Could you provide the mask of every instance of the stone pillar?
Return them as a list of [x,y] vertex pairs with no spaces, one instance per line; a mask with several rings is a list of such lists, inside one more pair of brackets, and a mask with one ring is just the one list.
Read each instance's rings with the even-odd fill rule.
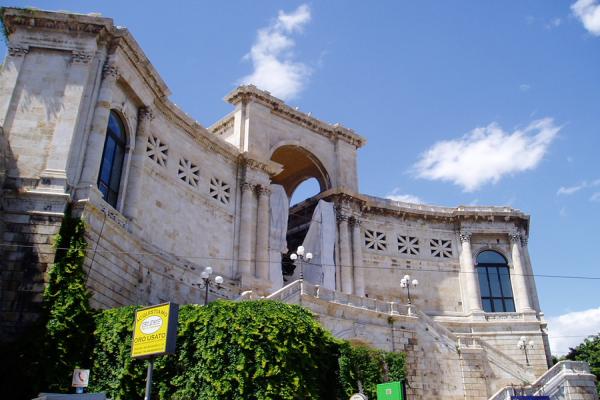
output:
[[102,75],[103,79],[101,84],[92,122],[92,126],[90,132],[87,142],[86,151],[80,183],[85,186],[92,186],[96,189],[98,176],[106,133],[111,107],[112,97],[112,93],[119,75],[117,67],[111,62],[107,62],[104,67]]
[[124,215],[135,222],[137,215],[138,203],[140,196],[143,178],[143,169],[146,156],[146,144],[148,139],[150,124],[154,117],[152,109],[147,106],[138,109],[138,121],[130,167],[127,178],[127,191],[123,211]]
[[10,105],[13,100],[13,94],[17,83],[20,70],[26,55],[29,51],[28,47],[12,45],[8,45],[8,57],[6,57],[2,72],[2,79],[0,79],[0,128],[4,128]]
[[66,188],[66,172],[69,153],[71,149],[71,144],[75,136],[79,117],[80,109],[90,70],[90,62],[93,58],[93,54],[80,51],[73,51],[70,64],[68,70],[67,82],[64,93],[64,102],[67,106],[61,110],[56,126],[52,136],[45,169],[40,176],[59,181],[53,182],[53,186],[61,186],[62,189]]
[[254,185],[244,181],[241,186],[241,206],[239,245],[238,268],[240,274],[242,278],[246,277],[246,278],[254,276],[251,259],[252,259],[251,244],[253,235],[255,202],[254,195]]
[[354,272],[354,294],[364,297],[365,295],[365,286],[363,262],[362,247],[362,240],[360,226],[360,220],[353,218],[352,221],[352,252]]
[[269,205],[270,191],[268,187],[264,186],[257,186],[258,198],[257,222],[256,227],[256,277],[266,284],[269,280],[269,228],[270,218]]
[[528,249],[528,237],[521,237],[522,247],[525,265],[525,268],[527,272],[528,291],[530,298],[532,307],[537,311],[541,311],[537,289],[535,281],[533,274],[533,270]]
[[464,299],[466,311],[471,313],[482,311],[481,304],[481,299],[477,272],[474,264],[471,246],[471,232],[461,231],[460,234],[461,247],[460,262],[460,269],[464,276],[466,294]]
[[340,264],[342,291],[347,294],[352,294],[353,288],[352,260],[350,250],[350,238],[348,226],[348,216],[340,213],[338,213],[337,220],[338,218],[339,242]]
[[527,291],[527,276],[526,278],[527,271],[524,269],[523,264],[521,250],[521,234],[514,232],[509,235],[510,237],[512,251],[513,275],[512,283],[518,312],[532,311],[529,297]]

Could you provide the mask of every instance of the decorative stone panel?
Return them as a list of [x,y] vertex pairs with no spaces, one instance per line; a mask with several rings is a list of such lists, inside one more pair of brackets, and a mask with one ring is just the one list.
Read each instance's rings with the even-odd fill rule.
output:
[[179,179],[193,187],[197,187],[199,179],[199,167],[188,160],[184,159],[180,159],[178,169],[178,177]]
[[165,167],[167,162],[168,156],[168,146],[162,142],[158,137],[153,136],[149,136],[148,139],[146,151],[146,155],[152,160],[159,165]]
[[380,251],[385,251],[387,248],[386,235],[385,233],[367,229],[365,232],[365,245],[367,249],[375,250]]
[[405,236],[399,235],[397,239],[398,239],[398,250],[401,254],[412,255],[418,255],[420,251],[419,240],[418,238],[410,236]]
[[230,200],[231,192],[231,186],[220,179],[215,177],[210,179],[209,191],[209,195],[214,199],[224,204],[229,204]]
[[443,258],[449,258],[453,256],[452,248],[452,244],[451,240],[439,239],[431,239],[430,242],[431,255],[434,257]]

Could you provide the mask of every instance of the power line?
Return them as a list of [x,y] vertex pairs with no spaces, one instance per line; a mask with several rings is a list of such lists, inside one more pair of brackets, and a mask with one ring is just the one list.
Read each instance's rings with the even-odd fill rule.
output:
[[[160,257],[167,256],[192,260],[219,261],[230,261],[269,262],[269,260],[243,259],[237,259],[226,257],[212,257],[196,255],[182,254],[173,254],[166,252],[131,252],[127,251],[95,250],[86,249],[86,252],[101,253],[106,253],[116,255],[144,256],[151,256]],[[376,269],[380,270],[401,271],[444,273],[478,274],[478,271],[463,271],[455,269],[431,268],[423,268],[408,266],[404,268],[400,267],[370,266],[357,266],[341,264],[329,264],[325,263],[319,264],[305,262],[305,265],[317,265],[333,267],[347,268],[371,270]],[[510,273],[509,276],[518,276],[561,279],[598,280],[600,280],[600,277],[592,276],[568,275],[540,274],[524,274]],[[38,248],[40,245],[29,245],[6,243],[0,243],[0,247]],[[38,254],[54,254],[54,252],[46,252],[38,251]],[[55,250],[68,250],[68,248],[55,248]]]

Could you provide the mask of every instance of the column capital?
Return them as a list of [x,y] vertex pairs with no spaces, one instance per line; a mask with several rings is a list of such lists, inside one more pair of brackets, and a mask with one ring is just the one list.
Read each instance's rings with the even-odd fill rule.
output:
[[120,73],[118,67],[112,62],[108,62],[104,64],[103,68],[102,75],[104,79],[112,79],[117,80],[120,75]]
[[93,57],[93,53],[87,52],[85,51],[73,50],[71,56],[71,62],[75,64],[85,64],[89,63],[92,59]]
[[255,188],[256,191],[259,196],[266,196],[270,195],[271,191],[269,187],[264,185],[256,185]]
[[360,227],[361,223],[362,225],[362,220],[358,219],[360,218],[356,216],[351,216],[349,220],[350,224],[354,227]]
[[26,55],[29,51],[28,47],[14,45],[8,47],[8,52],[10,56],[15,57],[21,57]]
[[256,185],[251,183],[247,181],[245,181],[240,184],[241,191],[247,191],[249,192],[254,191]]
[[346,214],[338,213],[336,215],[336,220],[339,222],[343,222],[348,223],[350,219],[350,216]]
[[513,243],[521,244],[521,234],[518,232],[514,231],[509,233],[509,238],[512,244]]
[[469,243],[471,239],[472,233],[468,231],[460,231],[459,234],[460,239],[461,243],[464,242],[465,242]]
[[155,117],[153,109],[151,106],[143,106],[138,108],[138,121],[139,123],[144,122],[151,122]]

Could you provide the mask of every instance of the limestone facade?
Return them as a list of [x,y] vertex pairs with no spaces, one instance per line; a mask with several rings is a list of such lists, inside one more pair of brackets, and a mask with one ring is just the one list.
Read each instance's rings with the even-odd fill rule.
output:
[[[288,247],[293,250],[307,229],[317,200],[333,202],[337,218],[335,254],[336,293],[370,302],[405,305],[408,300],[399,280],[407,273],[421,283],[410,292],[414,314],[403,313],[391,329],[386,318],[375,317],[370,326],[381,326],[385,334],[377,333],[379,328],[355,330],[361,313],[330,314],[336,305],[318,299],[312,306],[327,327],[340,337],[357,338],[380,348],[409,351],[414,384],[429,387],[414,394],[421,398],[487,398],[493,389],[517,379],[520,371],[533,377],[544,373],[550,364],[546,325],[540,308],[527,247],[529,216],[508,207],[441,207],[400,203],[360,194],[357,175],[357,150],[367,142],[355,132],[338,124],[330,124],[299,111],[254,86],[241,86],[226,96],[234,111],[207,128],[195,121],[169,100],[169,90],[128,30],[103,17],[6,8],[3,18],[8,34],[9,51],[0,75],[0,120],[2,152],[2,269],[0,277],[0,330],[8,338],[36,317],[47,270],[53,259],[52,239],[58,230],[67,205],[87,222],[88,249],[85,266],[94,306],[106,308],[135,303],[148,304],[169,301],[188,303],[201,302],[200,273],[208,265],[225,278],[222,289],[211,289],[211,297],[237,298],[244,290],[267,296],[280,289],[281,272],[271,269],[269,196],[272,184],[282,185],[289,197],[306,178],[317,178],[321,193],[289,209]],[[492,250],[502,255],[509,270],[515,310],[510,312],[484,312],[476,263],[479,252]],[[99,177],[106,158],[107,126],[116,115],[125,134],[120,178],[115,183],[116,201],[108,202],[99,189]],[[518,372],[490,374],[487,384],[478,383],[481,366],[492,352]],[[528,364],[516,344],[521,335],[533,342]],[[440,367],[453,372],[440,378]],[[459,337],[465,350],[456,352]],[[444,332],[434,339],[430,330]],[[284,276],[289,284],[296,275]]]

